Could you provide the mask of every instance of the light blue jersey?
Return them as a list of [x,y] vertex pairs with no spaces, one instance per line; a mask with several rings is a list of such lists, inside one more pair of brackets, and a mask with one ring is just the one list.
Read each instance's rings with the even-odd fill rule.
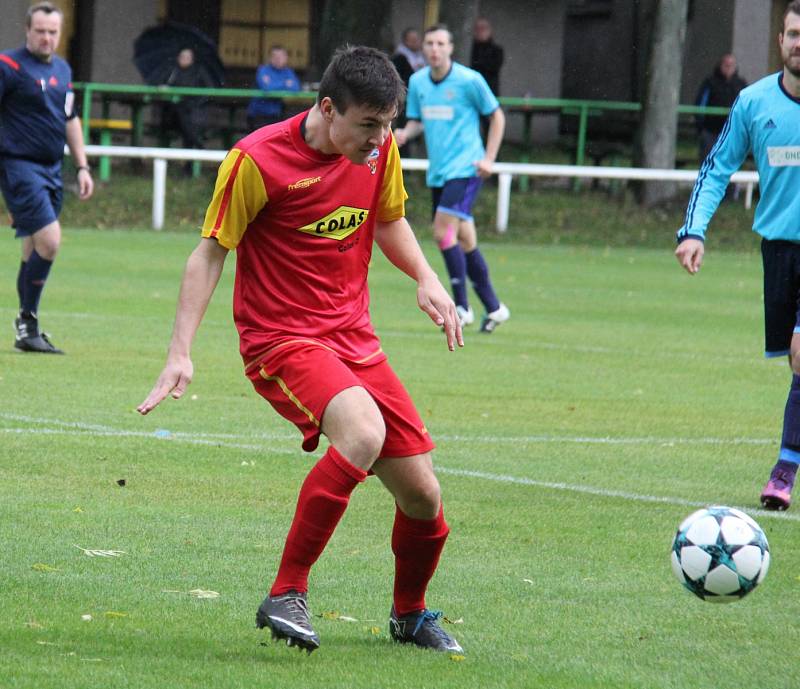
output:
[[701,168],[690,199],[684,225],[678,232],[678,241],[689,237],[704,239],[707,227],[724,194],[731,174],[738,170],[748,153],[752,151],[759,174],[760,198],[755,213],[753,230],[768,240],[783,240],[800,242],[800,99],[793,98],[783,87],[782,72],[765,77],[741,91],[715,144]]
[[476,176],[477,172],[474,163],[482,159],[485,153],[480,133],[479,117],[491,114],[499,107],[499,103],[481,74],[454,61],[447,75],[439,83],[432,80],[430,67],[426,67],[413,74],[410,79],[406,110],[406,118],[421,121],[424,126],[424,134],[430,165],[427,174],[427,184],[431,187],[441,187],[449,180]]

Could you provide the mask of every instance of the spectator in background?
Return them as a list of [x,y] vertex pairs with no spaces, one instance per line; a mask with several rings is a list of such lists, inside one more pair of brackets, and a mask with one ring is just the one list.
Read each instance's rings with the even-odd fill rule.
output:
[[15,320],[15,348],[23,352],[63,354],[39,328],[38,312],[40,298],[61,242],[61,228],[58,217],[62,207],[63,189],[61,170],[65,142],[69,148],[75,168],[79,199],[86,200],[93,194],[93,183],[85,151],[81,123],[75,111],[71,69],[67,63],[55,54],[63,25],[63,12],[48,2],[39,2],[27,10],[25,47],[0,53],[0,187],[17,236],[21,241],[21,261],[16,283],[19,300],[19,312]]
[[420,33],[416,30],[412,28],[406,28],[402,34],[401,41],[398,45],[391,59],[405,85],[408,86],[409,80],[412,74],[425,66],[426,62],[422,50],[422,43]]
[[495,96],[500,94],[500,72],[504,59],[504,52],[502,47],[493,41],[491,23],[485,17],[479,17],[475,22],[473,29],[473,42],[471,52],[470,67],[481,74],[484,78]]
[[[300,91],[300,82],[296,74],[288,65],[288,52],[282,45],[273,45],[270,49],[270,63],[259,66],[256,73],[256,84],[259,89],[266,92],[275,91]],[[281,121],[286,118],[284,101],[278,98],[254,98],[248,108],[248,126],[252,130]]]
[[[739,76],[737,69],[737,62],[734,54],[728,53],[723,55],[711,75],[702,82],[695,101],[697,106],[722,107],[730,108],[733,104],[741,90],[747,86],[747,82]],[[696,122],[699,139],[699,154],[701,163],[706,159],[726,121],[726,115],[697,115]]]
[[[422,40],[419,32],[412,28],[407,28],[402,32],[401,41],[391,59],[401,78],[407,87],[411,76],[426,65],[425,57],[422,51]],[[416,150],[412,150],[416,143],[412,141],[400,146],[399,150],[402,157],[412,157],[423,154]],[[407,122],[404,110],[398,114],[395,123],[395,128],[403,128]]]
[[[176,103],[169,103],[165,106],[163,123],[166,130],[177,130],[181,135],[183,147],[189,149],[199,149],[203,147],[203,131],[205,123],[205,108],[207,99],[197,96],[184,96]],[[215,85],[207,78],[205,72],[195,62],[194,50],[187,47],[179,51],[176,60],[176,65],[166,80],[165,85],[175,87],[193,87],[210,88]],[[184,171],[187,175],[192,173],[192,161],[186,161]]]

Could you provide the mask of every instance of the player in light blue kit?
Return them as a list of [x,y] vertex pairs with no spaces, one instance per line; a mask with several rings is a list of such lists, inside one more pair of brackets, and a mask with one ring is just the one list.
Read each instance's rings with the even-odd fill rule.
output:
[[730,175],[738,169],[750,151],[754,156],[760,177],[761,197],[756,210],[753,229],[761,235],[764,272],[765,351],[767,358],[788,355],[793,375],[785,411],[782,439],[778,460],[761,495],[761,503],[766,509],[785,510],[791,505],[791,494],[800,460],[800,0],[793,0],[785,11],[782,31],[778,37],[784,67],[782,72],[765,77],[742,91],[732,107],[728,119],[715,144],[702,166],[689,202],[685,223],[678,233],[677,259],[690,275],[697,273],[703,260],[705,231],[724,194]]
[[[427,174],[427,183],[433,192],[434,236],[442,253],[449,275],[454,298],[462,327],[474,322],[474,314],[468,303],[466,283],[468,276],[486,311],[481,324],[481,332],[490,333],[510,316],[509,310],[498,298],[491,283],[488,267],[478,247],[472,208],[483,179],[489,177],[501,143],[505,127],[505,116],[484,78],[479,73],[451,60],[453,45],[450,31],[441,24],[425,30],[423,50],[428,66],[414,73],[410,80],[406,108],[407,126],[394,132],[397,143],[401,146],[424,131],[430,165]],[[489,128],[485,150],[480,133],[480,116],[489,117]]]

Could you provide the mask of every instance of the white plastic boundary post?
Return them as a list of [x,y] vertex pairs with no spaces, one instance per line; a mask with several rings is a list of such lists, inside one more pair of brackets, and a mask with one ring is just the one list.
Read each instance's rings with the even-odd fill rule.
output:
[[[608,179],[631,179],[693,183],[698,174],[698,170],[681,170],[588,166],[532,164],[518,163],[495,163],[492,169],[493,173],[498,174],[497,231],[504,232],[507,228],[510,204],[511,175],[523,175],[543,177],[601,178]],[[206,150],[87,145],[85,149],[88,156],[95,157],[100,156],[154,159],[153,224],[154,229],[163,229],[167,160],[221,162],[228,152],[221,150]],[[738,171],[731,176],[731,183],[746,184],[745,208],[749,209],[752,205],[753,187],[760,182],[756,171]],[[428,167],[428,161],[423,159],[401,159],[402,170],[426,171]]]
[[153,229],[158,230],[163,229],[164,221],[167,163],[165,159],[156,158],[153,162],[153,192],[152,215],[152,223]]
[[510,173],[505,172],[498,175],[498,186],[496,228],[499,233],[505,233],[507,229],[508,225],[512,176]]

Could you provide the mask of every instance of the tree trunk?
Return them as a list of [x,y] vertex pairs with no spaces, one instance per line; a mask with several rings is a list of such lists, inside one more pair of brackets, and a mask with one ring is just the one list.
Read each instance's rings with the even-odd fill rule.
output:
[[473,25],[480,13],[480,0],[442,0],[440,8],[440,22],[446,24],[453,36],[454,50],[452,59],[469,67],[472,42],[472,33]]
[[[688,0],[657,0],[654,23],[647,62],[646,81],[641,122],[637,137],[635,164],[640,167],[674,169],[676,156],[677,116],[683,64],[683,52],[686,29]],[[638,188],[639,202],[647,208],[674,197],[677,188],[675,182],[643,182]]]

